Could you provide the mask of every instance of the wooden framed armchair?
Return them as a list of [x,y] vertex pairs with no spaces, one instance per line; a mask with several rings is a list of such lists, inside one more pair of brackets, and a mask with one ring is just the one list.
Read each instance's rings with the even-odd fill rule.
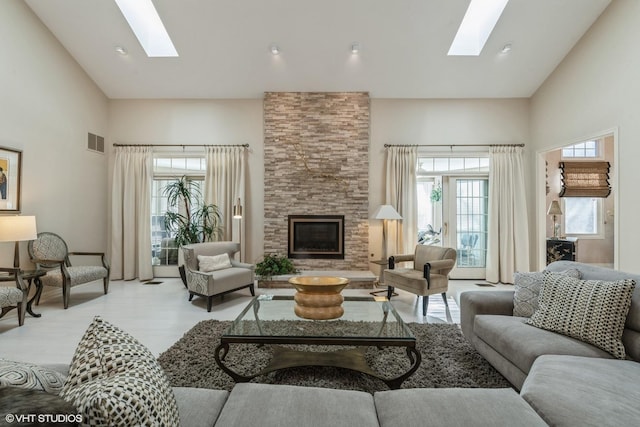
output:
[[[423,316],[426,316],[429,295],[440,293],[446,305],[448,305],[446,295],[448,288],[448,276],[455,265],[457,254],[456,249],[429,245],[417,245],[414,254],[406,255],[396,255],[389,258],[389,266],[383,271],[384,282],[388,287],[387,298],[391,299],[395,287],[423,297]],[[396,263],[413,261],[413,268],[396,268]]]
[[8,286],[0,285],[0,306],[1,310],[0,314],[0,318],[16,307],[17,309],[19,327],[24,324],[25,313],[27,305],[28,289],[24,284],[18,268],[0,268],[0,281],[5,282],[14,282],[16,286]]
[[[103,280],[104,294],[108,294],[110,267],[103,252],[69,252],[66,242],[57,234],[49,232],[40,232],[36,240],[29,241],[28,250],[31,259],[38,269],[42,269],[47,271],[46,275],[41,278],[42,285],[62,288],[64,309],[68,309],[70,294],[70,288],[79,285],[99,280]],[[89,256],[100,257],[102,266],[92,265],[72,266],[69,256]],[[35,304],[39,304],[39,294]]]
[[[247,287],[250,289],[251,295],[255,295],[254,286],[254,264],[241,263],[233,259],[234,254],[240,250],[240,243],[224,241],[222,242],[210,242],[190,244],[182,247],[184,257],[186,282],[189,293],[189,302],[196,295],[207,298],[207,312],[211,311],[213,296],[222,295]],[[215,264],[213,270],[204,264],[215,258],[223,263]]]

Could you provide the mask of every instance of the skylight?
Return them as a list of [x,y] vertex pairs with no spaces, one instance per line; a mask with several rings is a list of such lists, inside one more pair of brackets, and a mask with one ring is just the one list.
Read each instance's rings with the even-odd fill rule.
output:
[[451,56],[479,56],[484,46],[509,0],[471,0],[471,1],[448,53]]
[[177,57],[178,54],[151,0],[114,0],[117,4],[140,43],[149,57]]

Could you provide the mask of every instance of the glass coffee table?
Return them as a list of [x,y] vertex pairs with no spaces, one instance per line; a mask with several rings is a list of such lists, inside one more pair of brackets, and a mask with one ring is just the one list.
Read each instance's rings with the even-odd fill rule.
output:
[[[421,362],[421,356],[416,347],[416,338],[387,299],[383,297],[345,297],[343,303],[344,315],[334,320],[306,320],[295,315],[293,296],[281,296],[261,295],[254,298],[222,335],[214,355],[218,366],[237,382],[247,382],[256,377],[271,372],[289,368],[312,366],[326,366],[350,369],[382,380],[391,389],[399,388],[404,380],[417,370]],[[225,365],[225,358],[234,344],[255,344],[271,346],[273,355],[267,366],[252,375],[241,374]],[[387,347],[404,347],[409,364],[408,369],[391,378],[385,377],[374,369],[367,361],[365,353],[370,346],[379,349]]]

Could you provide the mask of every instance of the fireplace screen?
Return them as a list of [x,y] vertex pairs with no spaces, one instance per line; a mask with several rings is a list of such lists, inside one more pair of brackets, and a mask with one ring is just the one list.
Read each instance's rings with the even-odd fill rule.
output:
[[336,215],[290,215],[288,218],[288,258],[344,259],[344,216]]

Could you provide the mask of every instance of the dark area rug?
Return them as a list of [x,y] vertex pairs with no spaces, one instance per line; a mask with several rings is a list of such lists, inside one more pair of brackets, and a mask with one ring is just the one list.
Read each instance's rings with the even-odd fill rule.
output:
[[[508,381],[474,350],[462,335],[458,325],[448,324],[426,324],[408,323],[416,338],[418,348],[422,356],[422,362],[417,371],[402,384],[402,388],[445,388],[452,387],[475,388],[493,388],[510,387]],[[206,320],[197,324],[163,354],[158,359],[173,386],[192,387],[231,390],[236,383],[217,366],[213,353],[219,342],[219,337],[232,323],[227,321]],[[385,383],[373,377],[344,369],[327,367],[303,367],[274,372],[254,378],[252,382],[309,386],[367,391],[371,393],[388,389]],[[271,347],[248,344],[231,345],[225,363],[237,372],[247,375],[255,373],[267,365],[272,355]],[[368,347],[366,355],[367,361],[378,372],[387,377],[397,376],[408,369],[409,363],[403,348],[384,348]],[[338,349],[334,346],[328,347],[310,346],[305,349],[316,351]],[[307,327],[316,323],[326,328],[327,322],[304,322]]]

